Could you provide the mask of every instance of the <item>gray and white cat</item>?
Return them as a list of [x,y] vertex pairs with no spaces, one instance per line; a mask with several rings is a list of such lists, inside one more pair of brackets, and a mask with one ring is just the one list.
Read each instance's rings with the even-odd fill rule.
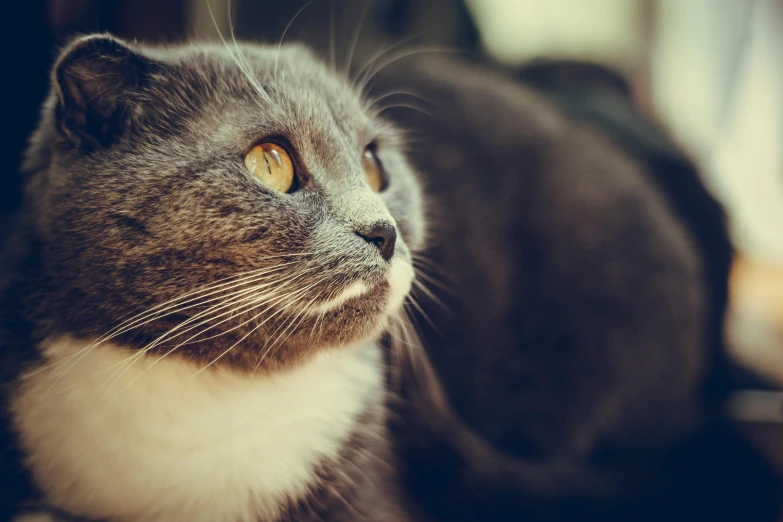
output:
[[[300,46],[190,46],[160,50],[129,45],[107,35],[75,39],[60,55],[53,70],[53,88],[24,164],[28,184],[25,206],[6,255],[2,289],[2,346],[4,378],[13,383],[6,399],[17,457],[4,455],[5,503],[36,499],[68,515],[98,520],[398,520],[386,425],[383,357],[378,339],[398,313],[414,278],[410,251],[422,245],[423,221],[418,185],[399,148],[400,136],[394,128],[375,117],[349,85]],[[16,457],[24,463],[22,475],[11,473]],[[21,492],[28,478],[33,488]]]

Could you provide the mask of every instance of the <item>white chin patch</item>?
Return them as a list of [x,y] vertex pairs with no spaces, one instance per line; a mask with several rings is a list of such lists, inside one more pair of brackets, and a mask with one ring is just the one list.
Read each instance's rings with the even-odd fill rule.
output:
[[387,280],[389,284],[389,292],[388,296],[387,309],[389,313],[395,312],[399,309],[408,293],[410,292],[414,276],[412,265],[399,256],[395,256],[393,259],[387,275]]
[[346,287],[337,295],[313,307],[308,313],[314,314],[318,314],[338,308],[351,298],[357,297],[368,292],[370,287],[363,281],[359,280],[352,283]]

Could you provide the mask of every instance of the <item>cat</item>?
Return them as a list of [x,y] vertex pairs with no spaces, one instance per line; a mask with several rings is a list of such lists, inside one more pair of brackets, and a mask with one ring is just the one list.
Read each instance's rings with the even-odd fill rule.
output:
[[387,432],[381,335],[396,318],[413,279],[410,253],[422,245],[424,228],[418,183],[399,148],[400,133],[370,112],[357,93],[302,46],[213,45],[149,48],[104,35],[79,37],[62,51],[52,71],[52,89],[23,165],[27,183],[25,201],[4,256],[0,304],[5,421],[2,464],[3,508],[8,514],[21,502],[31,502],[30,517],[41,504],[61,515],[92,520],[404,520],[395,489],[393,458]]
[[537,61],[514,71],[442,58],[408,58],[375,75],[373,95],[381,99],[386,92],[407,92],[389,102],[385,115],[412,133],[409,155],[429,194],[432,236],[422,268],[447,284],[413,292],[419,304],[413,312],[451,408],[435,393],[413,381],[398,414],[398,443],[408,486],[416,501],[437,520],[779,520],[782,482],[768,463],[721,418],[726,389],[723,324],[732,251],[721,207],[706,190],[694,167],[663,132],[633,107],[631,88],[622,78],[605,68],[575,62]]

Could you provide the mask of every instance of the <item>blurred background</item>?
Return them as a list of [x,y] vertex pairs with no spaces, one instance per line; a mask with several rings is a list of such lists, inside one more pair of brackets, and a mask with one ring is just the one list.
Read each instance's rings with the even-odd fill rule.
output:
[[[346,60],[354,35],[359,34],[354,66],[359,67],[380,51],[405,42],[412,46],[440,46],[509,69],[538,57],[584,60],[609,66],[628,78],[637,105],[651,118],[664,125],[703,171],[705,182],[727,208],[738,254],[732,283],[734,352],[735,359],[776,385],[783,384],[783,236],[783,0],[313,0],[301,12],[286,33],[286,41],[303,40],[339,62]],[[305,2],[300,0],[29,0],[6,3],[0,27],[6,57],[2,111],[4,134],[0,183],[0,216],[7,223],[19,200],[21,181],[17,169],[26,140],[36,123],[38,109],[48,90],[48,72],[59,46],[74,34],[105,30],[123,37],[151,43],[167,43],[188,40],[214,40],[233,31],[239,39],[276,42]]]

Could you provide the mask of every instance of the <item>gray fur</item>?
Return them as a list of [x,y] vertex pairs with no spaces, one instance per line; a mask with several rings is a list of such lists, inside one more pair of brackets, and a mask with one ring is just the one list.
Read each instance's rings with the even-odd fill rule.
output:
[[[90,341],[138,313],[224,279],[261,269],[280,267],[273,276],[285,290],[296,291],[311,286],[292,309],[275,315],[282,306],[248,310],[201,335],[212,339],[184,344],[175,354],[203,365],[211,362],[241,372],[268,372],[300,361],[314,350],[336,348],[380,333],[386,325],[387,260],[364,237],[374,226],[396,224],[398,239],[394,255],[408,259],[423,242],[423,218],[418,185],[400,150],[402,139],[397,130],[377,118],[350,85],[299,45],[267,46],[243,44],[229,49],[212,45],[154,48],[128,44],[108,36],[78,38],[64,49],[53,70],[53,88],[23,164],[27,182],[26,201],[5,258],[2,284],[3,380],[12,382],[39,357],[34,347],[50,336],[68,335]],[[349,520],[359,511],[372,521],[394,516],[394,490],[378,488],[391,482],[384,411],[367,411],[338,462],[323,462],[307,498],[293,499],[283,511],[285,520]],[[298,189],[288,194],[275,193],[248,174],[243,157],[257,143],[272,139],[287,148],[295,164]],[[37,495],[24,471],[17,467],[23,455],[3,450],[0,467],[9,484],[0,503],[4,508]],[[194,307],[131,329],[116,339],[125,346],[140,349],[202,309]],[[324,301],[359,278],[375,289],[322,316],[297,316],[305,305]],[[369,188],[362,172],[361,153],[372,143],[388,177],[388,187],[377,195]],[[1,431],[4,445],[13,448],[18,444],[8,427]],[[225,350],[255,328],[260,328],[235,349]],[[165,353],[182,338],[158,346],[157,353]]]
[[[90,337],[123,318],[222,279],[296,259],[295,263],[277,273],[281,280],[309,270],[297,283],[301,288],[326,274],[329,278],[302,297],[304,303],[348,285],[360,274],[377,283],[387,263],[358,235],[393,216],[407,245],[415,249],[421,244],[423,229],[417,183],[399,150],[400,137],[394,129],[374,118],[348,84],[321,64],[303,47],[286,45],[280,48],[243,45],[232,51],[248,62],[253,79],[244,74],[226,49],[210,45],[167,49],[138,48],[126,61],[141,61],[144,71],[131,89],[98,94],[123,113],[115,139],[105,147],[69,128],[72,119],[58,98],[60,91],[53,93],[24,165],[29,177],[28,205],[33,221],[26,233],[40,243],[41,269],[36,286],[46,297],[35,301],[42,336],[57,332]],[[297,356],[297,349],[343,345],[377,328],[371,319],[382,311],[380,293],[357,309],[344,309],[328,317],[314,346],[294,334],[262,363],[271,366]],[[252,145],[271,136],[289,143],[303,188],[291,194],[280,194],[266,188],[247,174],[242,159]],[[118,67],[104,75],[128,74],[129,63],[101,63],[115,58],[93,53],[74,64],[64,63],[82,48],[106,44],[103,39],[80,39],[65,50],[54,72],[62,75],[62,68]],[[378,144],[378,154],[390,177],[389,188],[377,197],[365,183],[360,164],[362,150],[371,142]],[[190,345],[188,354],[208,361],[257,324],[253,322],[216,342]],[[133,332],[126,341],[141,346],[184,319],[179,315]],[[237,367],[254,367],[258,353],[237,350],[220,359]],[[282,313],[259,331],[258,346],[263,347],[286,318]],[[410,253],[401,241],[397,253],[408,258]],[[117,88],[112,84],[95,86],[96,91]],[[309,336],[307,321],[299,330]],[[95,74],[82,69],[75,74]]]

